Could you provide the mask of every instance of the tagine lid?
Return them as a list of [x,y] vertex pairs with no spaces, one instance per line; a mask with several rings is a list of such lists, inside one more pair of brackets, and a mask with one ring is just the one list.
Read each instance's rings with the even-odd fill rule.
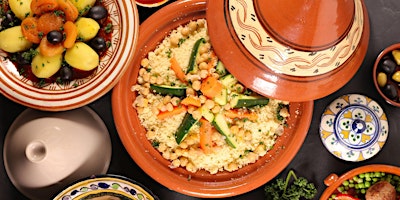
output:
[[265,96],[290,101],[308,101],[324,97],[338,90],[352,78],[362,63],[367,50],[369,38],[369,23],[367,10],[362,0],[331,1],[327,0],[303,0],[291,2],[272,0],[263,1],[257,0],[207,0],[207,18],[210,38],[216,53],[225,65],[229,72],[236,76],[244,85]]

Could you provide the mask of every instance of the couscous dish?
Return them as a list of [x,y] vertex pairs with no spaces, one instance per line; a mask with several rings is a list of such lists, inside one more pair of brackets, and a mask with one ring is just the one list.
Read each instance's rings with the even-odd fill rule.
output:
[[141,124],[147,131],[146,136],[153,146],[161,153],[163,157],[171,162],[170,168],[184,167],[191,172],[205,170],[212,174],[222,171],[234,171],[255,162],[272,148],[277,138],[284,130],[286,119],[289,115],[287,102],[262,97],[243,86],[233,75],[229,73],[214,53],[207,32],[207,23],[205,19],[200,19],[181,26],[170,32],[164,40],[142,60],[136,85],[132,86],[132,92],[138,93],[132,105],[137,111]]

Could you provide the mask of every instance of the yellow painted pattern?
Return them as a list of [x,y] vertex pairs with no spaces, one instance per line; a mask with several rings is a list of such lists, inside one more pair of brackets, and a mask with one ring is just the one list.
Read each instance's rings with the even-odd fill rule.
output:
[[364,144],[365,143],[371,139],[371,136],[364,134],[362,134],[362,136],[361,140]]
[[325,139],[331,135],[333,133],[331,132],[330,132],[323,130],[321,133],[323,139]]
[[348,139],[349,137],[349,135],[350,131],[344,130],[342,130],[341,133],[342,134],[344,139]]
[[358,158],[357,161],[362,161],[366,159],[364,158],[362,153],[360,153]]

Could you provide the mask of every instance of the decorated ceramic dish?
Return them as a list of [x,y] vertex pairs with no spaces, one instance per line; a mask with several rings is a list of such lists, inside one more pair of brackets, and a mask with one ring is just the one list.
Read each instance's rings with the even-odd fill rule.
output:
[[50,199],[54,194],[74,181],[96,174],[103,174],[107,172],[111,158],[111,150],[112,150],[110,138],[107,128],[101,118],[92,110],[88,107],[84,107],[68,111],[56,112],[50,112],[40,111],[29,108],[22,112],[15,120],[9,129],[5,138],[4,145],[4,163],[7,174],[11,181],[18,190],[27,197],[32,200],[41,199]]
[[167,0],[137,0],[135,1],[137,5],[144,7],[157,7],[162,5],[166,3],[167,2],[169,1]]
[[[283,133],[278,138],[273,148],[265,155],[252,164],[243,167],[232,172],[222,171],[215,174],[202,170],[191,172],[182,167],[173,168],[170,161],[166,160],[146,137],[146,132],[139,120],[137,110],[131,105],[137,96],[131,89],[137,82],[142,59],[147,56],[148,52],[153,51],[169,32],[181,25],[187,24],[192,20],[205,18],[206,2],[198,0],[192,1],[180,1],[174,2],[162,8],[144,22],[140,28],[138,49],[133,64],[113,90],[112,99],[113,114],[118,132],[120,138],[131,157],[146,173],[159,183],[172,190],[191,196],[206,198],[217,198],[233,196],[247,192],[261,186],[273,178],[289,164],[301,146],[307,133],[312,116],[313,102],[309,101],[301,103],[290,103],[289,108],[290,115]],[[223,41],[213,40],[212,44]]]
[[[302,101],[318,99],[334,92],[350,80],[362,63],[368,45],[369,33],[369,23],[366,9],[362,0],[346,1],[319,1],[315,2],[299,1],[295,3],[283,3],[276,1],[236,0],[219,0],[217,1],[209,1],[207,16],[209,20],[211,40],[224,40],[224,43],[218,43],[214,45],[217,53],[228,66],[229,70],[245,85],[266,96],[291,101]],[[334,6],[338,9],[330,9]]]
[[377,154],[381,150],[385,143],[389,132],[389,128],[386,114],[380,105],[369,97],[357,94],[350,94],[348,95],[343,95],[332,102],[326,109],[321,117],[320,132],[321,140],[330,153],[343,160],[355,162],[362,161],[370,158]]
[[139,200],[150,200],[159,199],[152,192],[139,183],[125,177],[114,175],[99,175],[84,179],[73,184],[65,189],[52,199],[55,200],[71,200],[102,199]]
[[[104,27],[102,25],[99,32],[104,29],[109,39],[105,45],[108,46],[107,50],[100,54],[98,65],[93,69],[89,71],[77,70],[83,76],[65,81],[59,81],[60,79],[49,81],[52,77],[46,79],[41,76],[35,76],[30,73],[30,67],[26,69],[21,66],[11,59],[10,53],[0,50],[0,93],[12,100],[25,106],[41,110],[56,111],[67,110],[80,107],[94,101],[110,90],[117,82],[131,62],[137,41],[138,28],[139,24],[137,8],[135,3],[131,1],[122,1],[108,0],[101,2],[108,17],[106,20]],[[80,61],[76,60],[74,62],[78,65],[84,61],[87,63],[89,58],[86,54]],[[83,27],[87,26],[86,22],[83,23]],[[68,59],[65,53],[64,60]],[[6,6],[9,4],[3,4],[2,7]],[[77,54],[71,53],[71,55],[81,55]],[[6,3],[9,1],[2,1]],[[34,61],[32,60],[32,67]]]

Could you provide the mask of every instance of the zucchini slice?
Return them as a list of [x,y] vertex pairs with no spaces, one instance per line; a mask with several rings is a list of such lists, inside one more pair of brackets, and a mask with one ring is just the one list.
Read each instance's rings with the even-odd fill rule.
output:
[[182,97],[186,95],[186,91],[187,87],[177,87],[161,85],[150,84],[150,89],[155,93],[157,93],[163,95],[169,95],[173,96]]
[[227,71],[224,65],[221,61],[218,61],[218,62],[215,68],[216,70],[215,72],[221,76],[223,76],[227,74]]
[[227,123],[223,114],[219,113],[217,114],[216,114],[213,122],[212,123],[213,125],[219,133],[225,136],[225,140],[229,146],[230,145],[233,149],[237,147],[237,144],[234,137],[230,131],[229,127]]
[[228,89],[232,90],[232,89],[238,81],[232,74],[228,74],[224,76],[219,79],[222,84]]
[[198,120],[194,119],[192,115],[190,113],[186,113],[184,117],[182,122],[178,128],[175,134],[175,138],[177,143],[180,144],[184,139],[187,135],[190,129],[196,124]]
[[199,55],[198,51],[201,46],[206,43],[206,40],[203,38],[199,38],[195,43],[191,52],[190,59],[189,58],[189,63],[188,65],[186,74],[191,73],[196,73],[198,71],[198,67],[196,61],[196,60]]
[[263,106],[268,104],[269,102],[269,98],[260,96],[251,96],[240,94],[234,93],[231,95],[231,99],[230,104],[232,108],[247,108],[255,106]]

